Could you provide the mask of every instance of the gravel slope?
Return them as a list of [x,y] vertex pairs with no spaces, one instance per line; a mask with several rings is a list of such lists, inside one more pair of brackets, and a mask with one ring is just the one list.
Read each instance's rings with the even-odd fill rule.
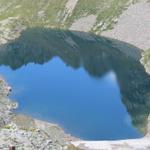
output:
[[144,50],[150,48],[150,2],[149,4],[147,0],[142,0],[137,3],[130,5],[128,9],[119,17],[118,22],[114,28],[113,30],[109,30],[102,33],[103,36],[114,38],[119,40],[127,42],[136,46]]

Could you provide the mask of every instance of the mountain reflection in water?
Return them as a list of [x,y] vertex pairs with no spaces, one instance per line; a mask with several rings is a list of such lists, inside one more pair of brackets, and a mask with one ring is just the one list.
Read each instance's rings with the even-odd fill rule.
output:
[[[59,123],[75,135],[88,139],[118,139],[139,137],[140,133],[145,134],[146,128],[147,118],[150,112],[150,102],[149,98],[150,84],[150,78],[146,73],[139,61],[140,55],[140,50],[133,46],[123,42],[81,32],[71,31],[66,31],[38,28],[31,28],[22,32],[21,36],[17,39],[6,44],[0,46],[0,73],[5,76],[9,83],[14,86],[13,98],[17,99],[20,103],[19,112],[28,113],[34,116]],[[130,122],[130,116],[133,125],[133,127]],[[133,56],[132,52],[138,54]]]

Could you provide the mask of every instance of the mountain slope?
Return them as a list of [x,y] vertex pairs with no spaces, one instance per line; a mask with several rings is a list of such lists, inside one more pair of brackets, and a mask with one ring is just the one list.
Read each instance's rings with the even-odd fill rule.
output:
[[150,5],[148,2],[148,0],[141,0],[137,3],[129,6],[127,10],[126,10],[119,16],[118,21],[114,28],[111,30],[105,31],[101,34],[104,36],[114,38],[123,41],[127,41],[125,42],[131,43],[144,50],[146,50],[150,48]]
[[91,22],[91,16],[90,18],[91,14],[94,18],[90,27],[86,29],[88,31],[101,32],[101,31],[109,29],[113,27],[113,24],[117,22],[117,17],[121,14],[123,10],[127,8],[134,0],[106,0],[108,1],[102,0],[54,0],[20,0],[0,0],[0,21],[4,20],[10,17],[17,18],[21,21],[26,25],[34,27],[37,26],[51,27],[60,28],[69,28],[76,29],[78,25],[79,24],[85,22],[85,26],[88,26],[87,22],[85,18]]

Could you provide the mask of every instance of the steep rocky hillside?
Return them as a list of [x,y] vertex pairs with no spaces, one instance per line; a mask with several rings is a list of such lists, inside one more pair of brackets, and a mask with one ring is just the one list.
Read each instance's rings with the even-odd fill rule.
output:
[[21,31],[29,27],[36,27],[64,29],[74,30],[79,31],[90,32],[103,35],[104,36],[127,42],[136,46],[142,49],[146,49],[150,48],[150,44],[149,40],[150,36],[150,4],[148,0],[86,0],[31,0],[0,0],[0,44],[4,44],[8,41],[18,37]]
[[104,30],[111,29],[116,22],[118,17],[131,3],[135,2],[135,0],[91,0],[37,0],[0,0],[0,21],[8,21],[8,18],[15,19],[17,19],[17,22],[15,20],[14,24],[19,22],[20,22],[25,25],[30,26],[42,26],[46,27],[65,28],[77,29],[80,28],[81,30],[88,31],[100,32]]
[[104,36],[127,42],[145,50],[150,48],[150,12],[150,5],[149,0],[91,0],[32,0],[0,0],[0,44],[5,43],[9,40],[16,38],[22,30],[28,27],[47,27],[61,29],[67,29],[79,31],[90,32],[103,35]]

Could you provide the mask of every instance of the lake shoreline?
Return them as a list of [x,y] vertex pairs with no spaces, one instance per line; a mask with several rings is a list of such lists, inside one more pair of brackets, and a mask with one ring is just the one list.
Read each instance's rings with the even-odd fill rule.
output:
[[56,124],[52,124],[44,121],[38,120],[21,114],[17,114],[13,111],[18,107],[18,103],[14,101],[12,101],[9,97],[9,93],[11,92],[11,88],[5,81],[1,76],[0,78],[0,129],[0,149],[4,149],[2,150],[8,149],[9,146],[14,146],[18,149],[26,149],[30,150],[37,149],[45,149],[64,150],[68,150],[68,147],[71,143],[71,141],[75,141],[77,139],[70,135],[65,133],[63,129],[59,126]]
[[150,116],[149,114],[147,129],[147,133],[144,137],[135,139],[116,140],[112,141],[114,140],[109,141],[105,140],[106,141],[76,141],[71,142],[73,145],[81,149],[88,150],[99,150],[103,149],[110,150],[117,150],[115,149],[123,150],[121,149],[130,150],[140,150],[138,149],[149,150],[150,148]]
[[[117,149],[115,148],[121,149],[125,148],[127,150],[132,148],[134,150],[139,149],[139,146],[140,147],[146,150],[150,147],[150,117],[148,118],[147,133],[145,137],[138,139],[115,140],[113,141],[83,141],[65,133],[63,129],[58,125],[53,124],[46,122],[38,120],[20,114],[16,114],[12,111],[17,108],[18,104],[14,101],[10,100],[8,96],[11,90],[11,87],[7,85],[7,83],[0,76],[0,87],[1,85],[0,94],[1,95],[0,102],[5,105],[2,105],[0,111],[1,116],[0,121],[0,127],[1,125],[0,134],[1,138],[0,141],[0,145],[3,149],[7,149],[7,147],[11,145],[20,148],[24,147],[24,148],[29,150],[41,148],[44,145],[48,148],[52,147],[54,149],[58,150],[62,149],[63,150],[67,150],[67,148],[67,146],[71,144],[80,149],[86,150],[113,149]],[[38,147],[30,142],[35,140],[36,139],[38,143],[42,143],[37,145],[39,146]],[[43,141],[48,141],[45,143],[43,143]],[[68,150],[70,150],[73,148],[69,148]],[[9,137],[10,135],[11,133],[11,137]],[[28,137],[29,139],[26,138]]]

